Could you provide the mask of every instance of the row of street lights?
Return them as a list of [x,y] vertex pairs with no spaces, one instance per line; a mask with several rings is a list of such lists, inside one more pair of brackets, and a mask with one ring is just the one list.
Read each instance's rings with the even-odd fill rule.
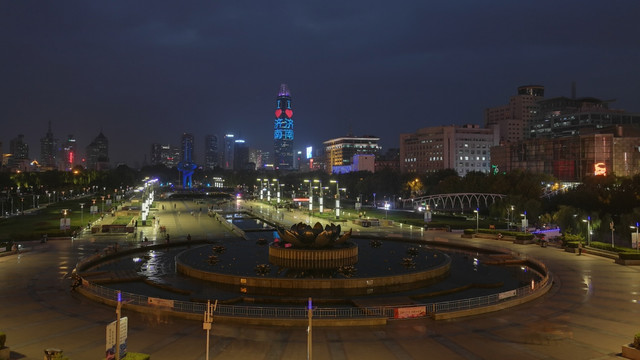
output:
[[[309,195],[308,204],[309,212],[313,213],[313,189],[319,189],[318,201],[320,214],[324,212],[324,190],[329,188],[327,187],[323,187],[322,180],[316,179],[312,180],[306,179],[302,181],[309,184],[309,189],[308,191]],[[264,193],[266,189],[266,199],[269,203],[271,200],[271,185],[276,185],[277,204],[279,204],[281,200],[281,185],[278,179],[258,178],[260,191],[259,192],[260,201],[265,199]],[[336,184],[335,207],[336,218],[340,218],[340,191],[346,191],[346,188],[339,188],[339,180],[330,180],[330,183]],[[317,187],[313,185],[317,183]]]

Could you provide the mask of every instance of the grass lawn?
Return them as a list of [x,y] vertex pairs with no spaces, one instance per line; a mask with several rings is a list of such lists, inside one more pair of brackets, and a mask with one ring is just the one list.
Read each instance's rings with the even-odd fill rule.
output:
[[[38,209],[25,211],[25,215],[15,216],[8,218],[0,218],[0,241],[15,240],[21,241],[28,240],[40,240],[43,234],[47,234],[49,237],[64,236],[68,236],[91,221],[95,220],[100,216],[97,214],[90,214],[91,198],[77,198],[79,199],[66,200],[42,206]],[[60,219],[65,217],[64,212],[65,208],[67,211],[67,218],[71,219],[69,230],[60,230]],[[84,203],[84,208],[82,211],[79,203]],[[101,206],[98,206],[98,210],[101,210]],[[105,213],[109,209],[105,207]]]

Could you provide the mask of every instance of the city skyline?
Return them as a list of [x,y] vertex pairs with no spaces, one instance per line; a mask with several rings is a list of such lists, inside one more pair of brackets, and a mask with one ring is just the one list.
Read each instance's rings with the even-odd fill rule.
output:
[[2,152],[8,152],[8,141],[23,133],[33,159],[39,157],[38,142],[46,134],[49,121],[56,139],[73,134],[82,150],[101,132],[108,138],[111,164],[141,165],[152,143],[177,144],[181,133],[195,133],[196,158],[204,158],[204,135],[233,133],[247,141],[248,146],[273,151],[273,100],[280,84],[287,83],[295,100],[296,150],[347,134],[379,136],[383,149],[398,147],[400,134],[431,126],[482,124],[484,109],[506,103],[520,85],[537,84],[545,86],[546,97],[571,96],[571,82],[577,83],[577,95],[616,100],[611,107],[639,112],[640,76],[635,69],[640,60],[634,16],[640,8],[637,2],[616,1],[614,5],[591,1],[572,3],[538,2],[534,4],[458,2],[454,4],[426,4],[408,1],[390,8],[381,2],[325,2],[318,6],[287,1],[274,5],[256,2],[241,8],[237,4],[111,3],[46,3],[6,2],[0,5],[0,37],[8,50],[0,60],[3,69],[1,131]]

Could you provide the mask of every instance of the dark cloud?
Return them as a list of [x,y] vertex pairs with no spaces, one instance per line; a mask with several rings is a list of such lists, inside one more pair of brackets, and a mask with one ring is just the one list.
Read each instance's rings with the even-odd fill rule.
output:
[[258,1],[210,2],[137,1],[82,2],[7,1],[0,3],[0,37],[3,50],[0,56],[0,99],[3,151],[8,151],[8,140],[23,132],[31,145],[31,157],[39,157],[39,138],[43,136],[50,120],[59,139],[73,133],[84,148],[101,129],[110,140],[113,162],[140,163],[152,142],[178,143],[181,132],[194,132],[200,151],[205,134],[233,132],[245,138],[250,145],[272,151],[272,111],[280,82],[288,83],[292,92],[296,126],[295,147],[318,146],[326,139],[352,133],[380,135],[384,147],[398,146],[398,134],[427,126],[482,122],[482,109],[506,103],[519,84],[545,84],[548,96],[569,95],[572,80],[578,83],[578,95],[618,99],[614,106],[639,112],[640,77],[637,17],[640,3],[632,0],[596,1],[479,2],[462,0],[446,2],[404,1],[327,1],[317,2],[283,1],[273,3]]

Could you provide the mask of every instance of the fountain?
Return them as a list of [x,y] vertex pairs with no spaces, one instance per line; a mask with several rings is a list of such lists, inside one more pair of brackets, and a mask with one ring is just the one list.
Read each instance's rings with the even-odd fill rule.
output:
[[293,224],[290,230],[278,229],[279,239],[275,239],[269,248],[269,261],[278,266],[294,269],[330,269],[357,264],[358,259],[358,248],[356,244],[347,241],[351,237],[352,231],[346,232],[341,236],[341,226],[332,224],[324,227],[318,222],[312,227],[303,223]]
[[[302,290],[307,294],[338,296],[354,296],[387,293],[417,289],[436,282],[449,274],[451,263],[451,259],[444,253],[433,249],[413,247],[408,252],[409,256],[395,260],[393,264],[384,263],[386,259],[378,259],[383,267],[374,274],[358,270],[358,245],[351,240],[352,230],[341,234],[341,226],[332,224],[324,227],[318,222],[312,227],[303,223],[293,224],[290,229],[277,229],[277,234],[268,247],[268,264],[259,260],[264,255],[253,255],[256,262],[250,272],[237,270],[241,265],[237,261],[246,261],[246,257],[251,257],[250,252],[260,248],[259,242],[242,250],[238,247],[232,246],[230,251],[223,253],[216,251],[219,246],[214,247],[213,253],[201,253],[203,247],[186,250],[176,257],[176,271],[189,277],[214,283],[228,289],[244,294],[287,296],[297,296]],[[366,250],[380,252],[379,244]],[[394,258],[400,256],[393,253]]]

